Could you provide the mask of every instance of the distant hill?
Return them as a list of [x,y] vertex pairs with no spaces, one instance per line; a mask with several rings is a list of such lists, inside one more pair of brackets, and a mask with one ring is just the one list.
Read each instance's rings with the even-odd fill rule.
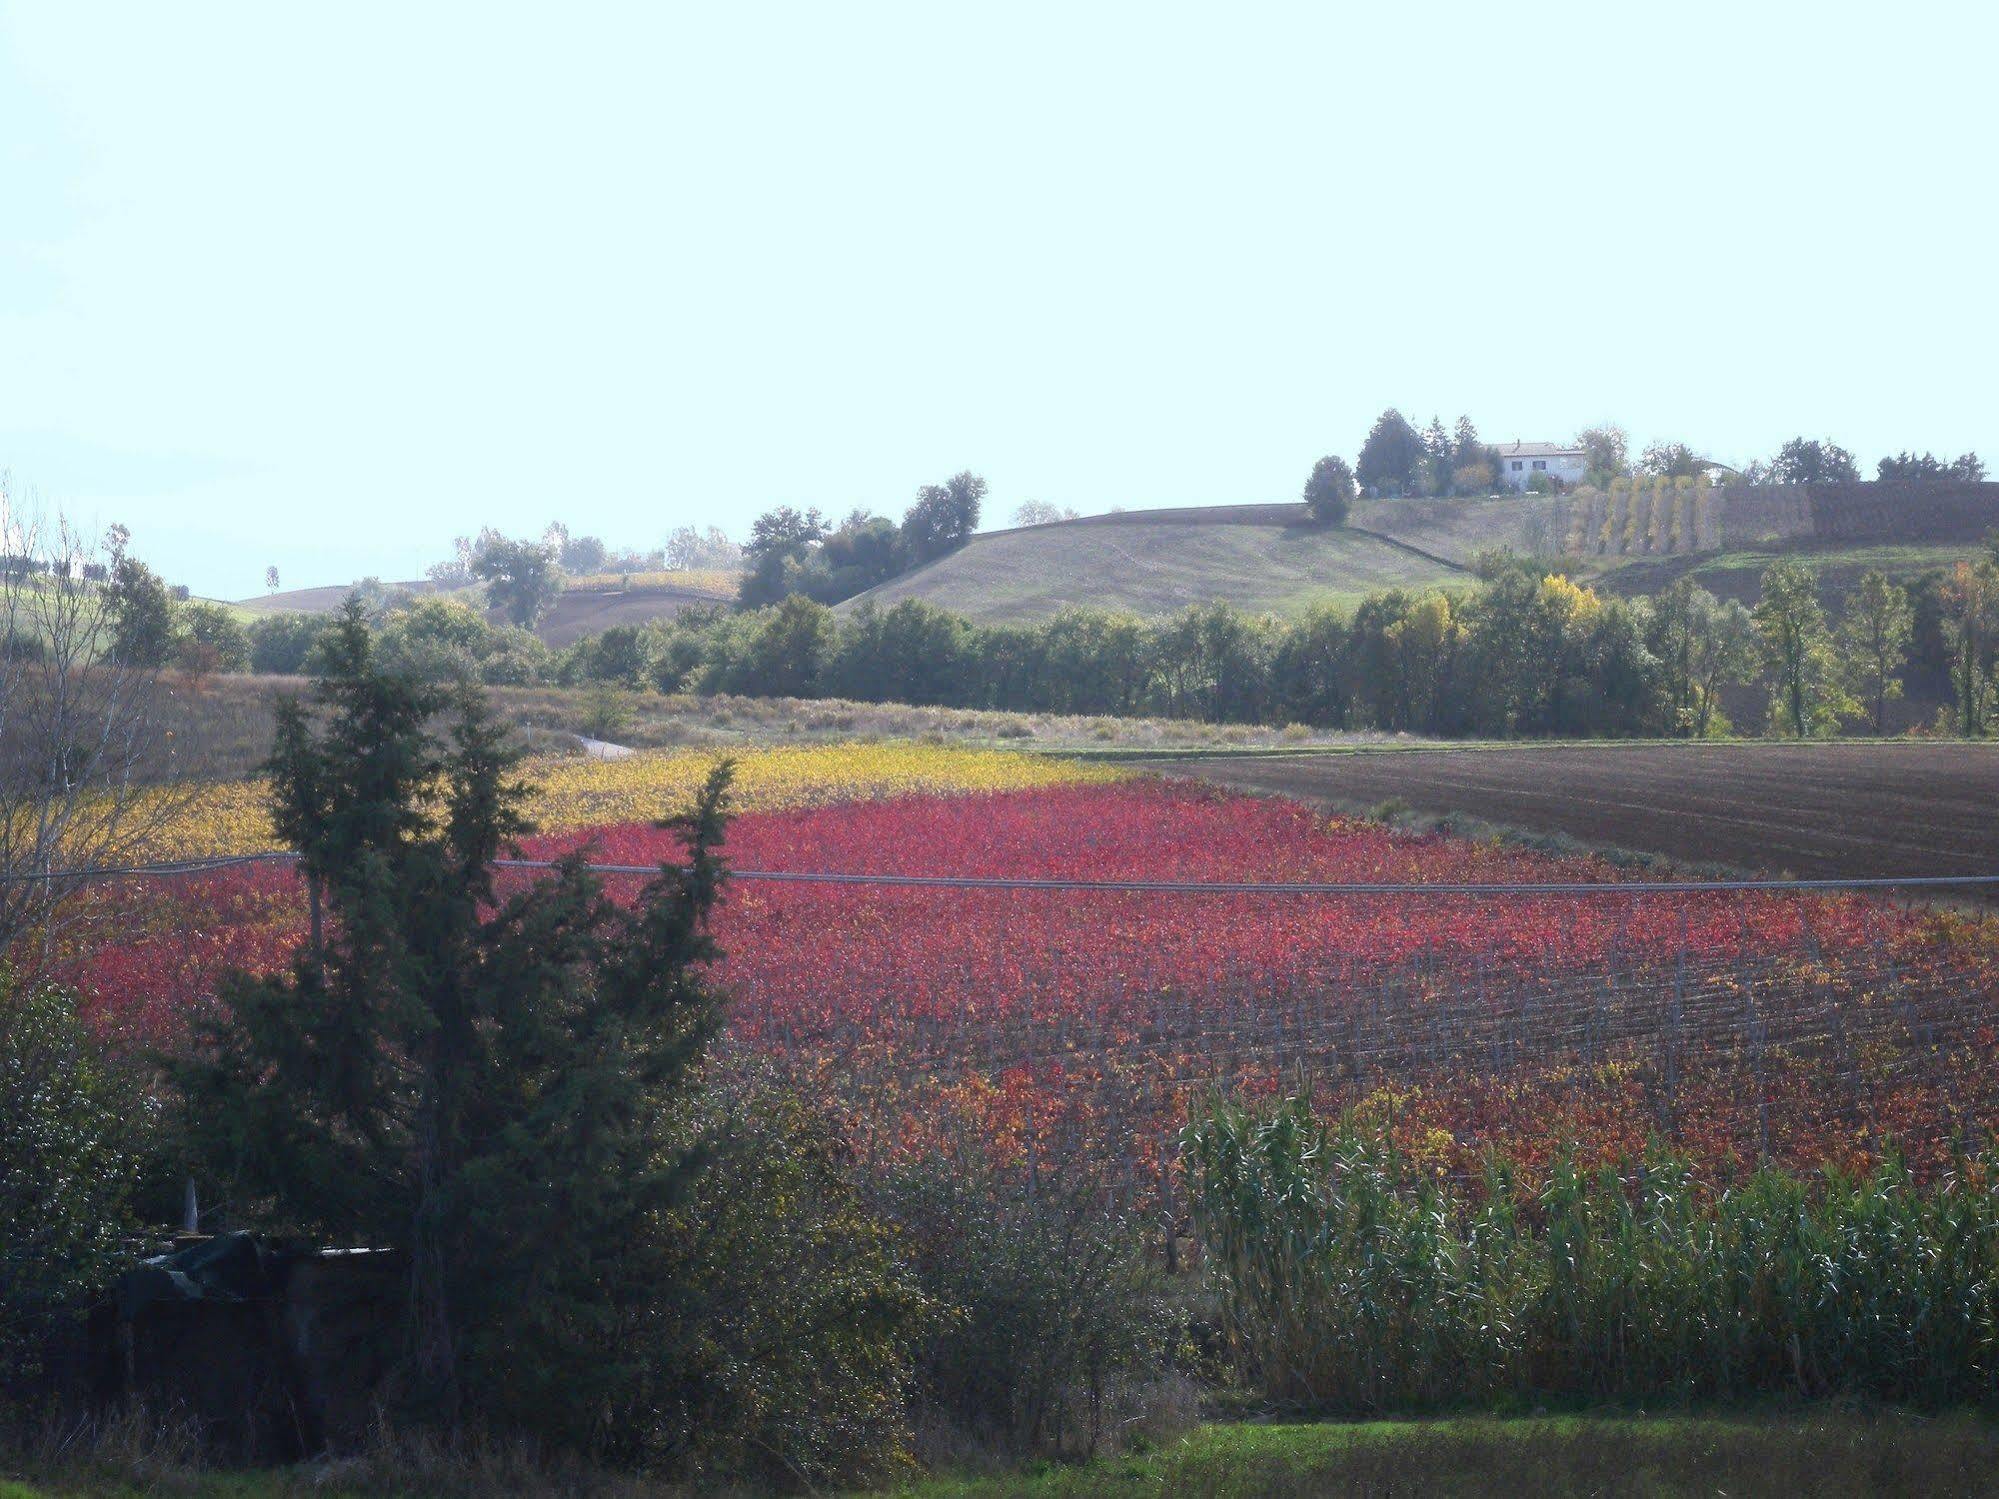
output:
[[1795,555],[1823,569],[1828,589],[1841,588],[1867,566],[1905,577],[1973,553],[1986,529],[1999,526],[1999,485],[1858,484],[1717,489],[1697,502],[1687,491],[1655,497],[1573,495],[1359,501],[1342,528],[1315,527],[1302,504],[1222,506],[1127,512],[983,533],[947,557],[895,578],[840,606],[840,612],[917,597],[986,623],[1042,620],[1071,605],[1093,605],[1159,618],[1196,603],[1223,599],[1245,610],[1292,616],[1321,601],[1347,606],[1376,589],[1461,583],[1479,553],[1504,548],[1622,593],[1650,592],[1688,571],[1724,595],[1754,597],[1756,579],[1774,555]]
[[[536,631],[544,641],[558,648],[613,626],[670,617],[687,608],[722,603],[734,597],[736,575],[713,571],[684,573],[658,572],[625,575],[609,574],[572,578]],[[352,589],[350,584],[279,592],[237,602],[233,607],[255,616],[285,613],[329,613],[339,608]],[[385,584],[392,592],[400,590],[417,594],[444,593],[479,607],[483,602],[480,588],[444,588],[430,580]],[[488,617],[499,622],[497,611],[488,611]]]

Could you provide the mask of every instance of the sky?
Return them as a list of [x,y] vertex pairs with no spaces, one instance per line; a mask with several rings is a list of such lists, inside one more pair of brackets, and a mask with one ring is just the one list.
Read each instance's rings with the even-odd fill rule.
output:
[[134,550],[199,595],[249,597],[275,564],[286,587],[413,576],[482,524],[538,533],[549,521],[649,549],[683,523],[733,532],[777,502],[901,514],[919,486],[969,467],[989,480],[988,525],[1028,498],[1089,510],[1292,499],[1317,456],[1355,453],[1376,412],[1472,417],[1488,440],[1561,438],[1602,420],[1741,464],[1797,434],[1834,438],[1871,465],[1899,448],[1999,455],[1992,76],[1999,8],[1982,4],[1038,5],[250,4],[0,0],[0,468],[47,509],[132,528]]

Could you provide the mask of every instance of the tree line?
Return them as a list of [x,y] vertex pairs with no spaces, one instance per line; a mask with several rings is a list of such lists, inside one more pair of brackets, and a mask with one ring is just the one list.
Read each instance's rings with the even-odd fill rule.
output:
[[[1902,583],[1870,571],[1828,610],[1814,570],[1788,558],[1767,569],[1755,608],[1719,598],[1688,577],[1648,599],[1609,597],[1517,556],[1488,556],[1465,587],[1377,591],[1349,610],[1324,605],[1290,621],[1251,615],[1218,601],[1160,620],[1076,607],[1038,624],[978,624],[917,599],[840,614],[800,594],[758,610],[701,609],[641,625],[617,626],[555,653],[525,630],[493,626],[465,603],[414,598],[373,615],[381,660],[429,678],[504,684],[548,683],[677,693],[830,698],[1015,711],[1172,718],[1447,736],[1709,736],[1738,731],[1814,736],[1852,730],[1881,734],[1908,683],[1950,701],[1937,730],[1979,736],[1993,727],[1999,630],[1999,554]],[[247,633],[256,670],[290,673],[315,671],[324,618],[290,616],[256,622]]]
[[[1420,430],[1393,406],[1377,417],[1364,439],[1351,473],[1359,491],[1371,497],[1435,497],[1489,495],[1501,478],[1498,449],[1484,442],[1468,415],[1447,429],[1438,416]],[[1582,428],[1571,441],[1586,455],[1586,483],[1601,489],[1620,479],[1691,478],[1712,473],[1725,480],[1754,484],[1855,483],[1863,478],[1855,454],[1831,440],[1798,436],[1785,441],[1771,458],[1754,460],[1739,470],[1676,440],[1655,440],[1633,455],[1630,436],[1623,427],[1609,423]],[[1928,452],[1904,451],[1878,461],[1876,479],[1966,483],[1983,482],[1987,468],[1977,453],[1968,451],[1950,460]],[[1530,476],[1529,489],[1552,492],[1560,482],[1545,473]],[[1323,520],[1342,518],[1322,512],[1308,483],[1306,498]]]

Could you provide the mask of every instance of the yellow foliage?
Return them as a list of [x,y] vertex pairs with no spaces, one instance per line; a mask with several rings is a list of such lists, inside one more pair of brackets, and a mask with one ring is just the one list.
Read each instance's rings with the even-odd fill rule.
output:
[[[1061,784],[1105,782],[1123,778],[1116,768],[1011,751],[908,743],[858,743],[731,750],[737,766],[733,803],[737,811],[760,811],[916,794],[1003,791]],[[685,807],[721,754],[711,750],[642,752],[622,760],[539,757],[523,766],[523,778],[538,789],[528,811],[539,831],[557,831],[656,819]],[[149,857],[165,860],[277,849],[266,809],[266,785],[260,780],[204,785],[162,833]]]

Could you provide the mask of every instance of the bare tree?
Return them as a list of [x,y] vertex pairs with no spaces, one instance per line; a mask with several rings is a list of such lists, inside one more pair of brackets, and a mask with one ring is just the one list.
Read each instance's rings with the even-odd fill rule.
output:
[[53,936],[89,904],[74,899],[85,886],[76,870],[134,862],[155,853],[158,835],[187,797],[173,784],[172,740],[165,714],[172,697],[157,668],[123,662],[112,649],[117,602],[98,560],[126,543],[120,527],[93,544],[62,518],[45,518],[17,504],[0,482],[0,535],[4,535],[4,575],[0,577],[0,954],[30,972],[47,957]]

